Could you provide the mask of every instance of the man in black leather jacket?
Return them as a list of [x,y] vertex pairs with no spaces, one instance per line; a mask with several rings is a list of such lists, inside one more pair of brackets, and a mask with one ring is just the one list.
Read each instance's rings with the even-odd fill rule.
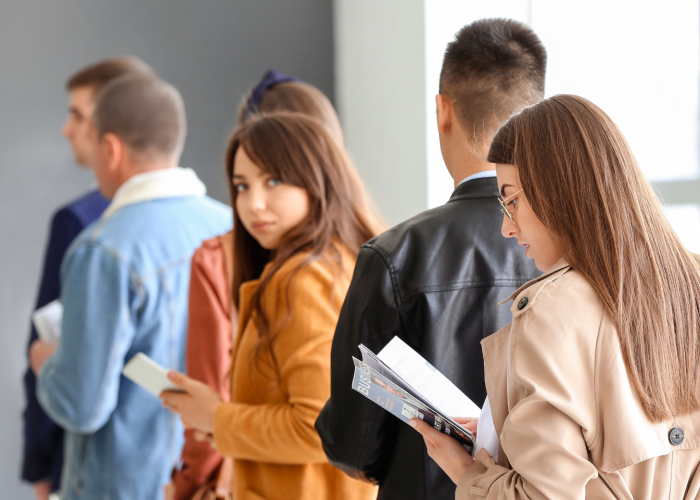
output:
[[330,462],[351,475],[380,484],[380,500],[454,499],[455,485],[428,456],[421,435],[373,402],[350,389],[354,370],[351,355],[362,359],[357,346],[361,343],[376,353],[397,335],[452,381],[479,406],[486,396],[481,340],[507,324],[512,319],[508,306],[497,305],[521,285],[540,274],[515,241],[501,237],[500,229],[502,222],[494,166],[483,159],[497,126],[511,114],[543,98],[546,52],[536,35],[526,26],[511,20],[487,19],[465,26],[447,48],[440,78],[440,92],[436,100],[442,154],[456,187],[449,201],[443,206],[425,212],[397,226],[364,245],[359,254],[352,282],[341,312],[332,347],[331,397],[315,424]]

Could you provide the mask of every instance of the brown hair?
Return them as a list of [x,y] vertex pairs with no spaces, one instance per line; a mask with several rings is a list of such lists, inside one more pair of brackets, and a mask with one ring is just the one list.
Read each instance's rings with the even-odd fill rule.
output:
[[105,133],[113,133],[123,141],[132,153],[147,161],[154,157],[170,157],[180,155],[186,131],[186,121],[183,101],[179,93],[174,87],[160,79],[136,74],[128,74],[110,82],[97,94],[93,122],[101,138]]
[[120,77],[131,73],[154,77],[155,73],[147,64],[138,58],[131,56],[126,56],[100,61],[83,68],[71,76],[66,83],[66,90],[71,91],[83,87],[90,87],[97,93],[107,84],[113,80]]
[[482,19],[465,26],[455,35],[455,39],[446,47],[440,77],[440,93],[453,100],[456,115],[463,128],[472,133],[475,141],[488,141],[503,122],[512,114],[544,98],[544,90],[547,54],[545,48],[533,30],[524,24],[510,19]]
[[[259,114],[263,114],[283,111],[292,112],[298,112],[319,120],[337,141],[343,144],[343,132],[336,111],[327,97],[315,87],[307,83],[291,81],[279,83],[265,90],[258,110]],[[249,111],[246,105],[250,96],[246,95],[239,107],[238,114],[238,124],[242,125],[249,120],[255,118],[256,114]]]
[[[272,263],[251,299],[251,310],[260,338],[256,353],[256,361],[260,362],[264,356],[279,377],[279,369],[271,350],[277,334],[290,318],[274,319],[266,317],[261,306],[261,299],[273,275],[292,257],[303,252],[309,254],[287,280],[284,300],[289,304],[289,289],[293,275],[313,261],[329,259],[335,271],[346,272],[342,268],[340,248],[344,247],[356,256],[362,244],[378,234],[383,228],[377,217],[370,210],[366,191],[355,169],[342,148],[319,121],[300,113],[275,113],[254,118],[242,125],[233,135],[228,149],[226,162],[234,217],[234,265],[232,295],[235,304],[239,305],[239,288],[242,283],[260,278],[266,264]],[[236,207],[237,191],[233,186],[234,159],[240,147],[260,169],[279,178],[282,182],[306,189],[310,200],[310,209],[308,219],[286,234],[275,252],[266,250],[249,234],[241,222]]]
[[516,165],[522,189],[537,216],[549,231],[564,258],[589,281],[615,322],[628,373],[650,420],[660,422],[695,411],[700,407],[697,394],[698,364],[700,357],[700,271],[697,257],[685,249],[665,217],[661,205],[648,181],[644,177],[622,133],[605,113],[589,101],[573,95],[558,95],[541,102],[512,117],[495,135],[488,157],[488,162]]

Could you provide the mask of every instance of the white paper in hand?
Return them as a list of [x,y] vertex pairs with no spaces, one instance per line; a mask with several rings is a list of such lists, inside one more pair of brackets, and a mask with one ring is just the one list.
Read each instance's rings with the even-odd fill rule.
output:
[[51,343],[57,341],[61,334],[61,323],[63,315],[63,306],[59,300],[54,300],[48,304],[34,311],[32,315],[32,321],[39,337],[44,343]]
[[125,376],[157,397],[165,390],[180,392],[185,392],[171,382],[167,377],[168,370],[167,370],[143,353],[137,353],[125,366],[122,372]]
[[500,441],[493,422],[492,413],[490,407],[489,398],[487,397],[483,406],[482,409],[477,426],[477,432],[474,455],[483,448],[485,448],[497,463],[499,452],[499,447]]

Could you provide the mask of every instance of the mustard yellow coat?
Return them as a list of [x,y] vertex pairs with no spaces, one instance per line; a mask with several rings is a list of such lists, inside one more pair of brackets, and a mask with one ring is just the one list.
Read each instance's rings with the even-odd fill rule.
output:
[[281,379],[278,383],[268,369],[255,365],[255,348],[259,340],[258,331],[251,318],[250,299],[261,280],[245,282],[240,288],[239,331],[234,356],[231,383],[231,402],[221,404],[216,411],[214,438],[219,453],[234,458],[234,500],[320,500],[329,499],[362,500],[376,498],[375,486],[351,478],[328,463],[313,424],[330,395],[330,357],[331,345],[340,309],[348,289],[355,261],[349,252],[343,252],[343,271],[334,276],[333,265],[319,261],[306,265],[290,281],[289,306],[285,302],[282,292],[293,271],[307,256],[299,255],[292,258],[273,276],[262,297],[262,307],[268,318],[283,321],[290,306],[292,313],[284,327],[279,331],[274,344],[274,354],[280,368]]

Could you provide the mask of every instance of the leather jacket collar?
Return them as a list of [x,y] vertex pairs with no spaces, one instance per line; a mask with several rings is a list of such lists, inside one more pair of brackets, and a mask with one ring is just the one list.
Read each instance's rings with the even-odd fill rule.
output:
[[497,179],[494,177],[489,177],[487,178],[473,179],[457,186],[450,197],[448,203],[461,200],[497,197],[499,196]]

